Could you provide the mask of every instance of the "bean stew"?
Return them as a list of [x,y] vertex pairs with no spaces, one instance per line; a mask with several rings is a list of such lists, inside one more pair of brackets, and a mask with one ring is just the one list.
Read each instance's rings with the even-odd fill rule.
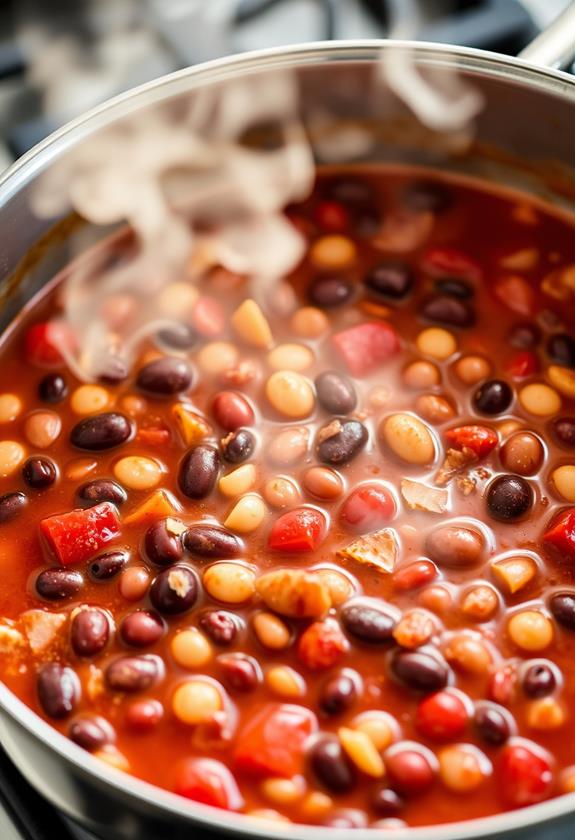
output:
[[574,791],[575,680],[575,235],[571,217],[526,195],[498,190],[469,179],[405,167],[319,169],[313,196],[285,212],[307,242],[307,254],[293,274],[270,291],[216,265],[197,283],[185,277],[161,291],[157,306],[181,320],[145,342],[134,367],[100,382],[81,382],[65,364],[60,348],[75,341],[59,320],[58,286],[37,299],[2,340],[0,411],[0,659],[4,684],[55,728],[108,764],[190,799],[262,818],[347,828],[429,825],[489,815]]

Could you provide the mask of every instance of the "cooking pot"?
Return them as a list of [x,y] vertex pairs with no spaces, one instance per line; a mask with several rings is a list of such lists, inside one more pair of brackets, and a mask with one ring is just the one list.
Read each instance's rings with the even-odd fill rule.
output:
[[[571,7],[517,59],[472,49],[424,43],[365,41],[306,44],[234,56],[178,72],[128,92],[60,129],[17,162],[0,180],[1,282],[2,326],[6,326],[33,294],[67,262],[76,226],[72,220],[38,218],[32,211],[32,196],[40,178],[107,126],[117,125],[135,114],[148,117],[157,108],[176,106],[207,86],[225,85],[238,78],[255,78],[279,69],[291,69],[298,78],[307,129],[319,161],[323,158],[328,137],[333,159],[334,142],[352,126],[360,128],[365,142],[357,161],[400,161],[475,174],[483,178],[514,185],[572,208],[575,196],[575,78],[559,70],[575,52],[575,5]],[[104,839],[173,840],[198,836],[209,830],[245,837],[286,838],[293,840],[326,840],[332,829],[266,822],[196,804],[116,770],[91,756],[48,725],[0,683],[0,732],[2,745],[16,766],[37,790],[72,819]],[[425,129],[384,84],[373,85],[374,70],[383,50],[391,59],[408,50],[419,72],[457,70],[463,80],[481,92],[485,102],[476,124],[474,141],[463,150],[447,139]],[[575,836],[575,793],[520,810],[466,822],[397,831],[410,840],[455,840],[522,836],[548,840]],[[366,840],[374,834],[367,828],[353,831],[354,840]]]

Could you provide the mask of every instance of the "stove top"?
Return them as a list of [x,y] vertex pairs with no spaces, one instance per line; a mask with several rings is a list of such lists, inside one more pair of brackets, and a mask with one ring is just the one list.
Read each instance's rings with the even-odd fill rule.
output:
[[[121,91],[171,71],[206,60],[251,49],[313,40],[386,37],[389,31],[391,0],[211,0],[86,0],[80,4],[71,0],[26,0],[0,4],[0,171],[63,122]],[[418,39],[463,45],[516,54],[567,5],[565,0],[419,0],[427,21],[417,32]],[[101,840],[68,820],[31,788],[0,748],[0,840]],[[522,835],[523,840],[570,840],[571,834],[562,829],[547,829]],[[194,840],[218,840],[213,833],[193,831]]]

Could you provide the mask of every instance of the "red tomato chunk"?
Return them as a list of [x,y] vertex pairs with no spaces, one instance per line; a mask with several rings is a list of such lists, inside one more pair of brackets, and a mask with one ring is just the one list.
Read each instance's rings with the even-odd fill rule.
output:
[[40,522],[40,531],[48,546],[59,562],[64,566],[81,563],[91,558],[104,546],[120,535],[120,521],[115,505],[105,502],[85,510],[74,510],[68,513],[47,518]]
[[268,544],[271,549],[286,552],[307,552],[314,551],[321,543],[325,537],[327,526],[326,516],[318,510],[311,508],[298,508],[283,515],[273,524],[268,540]]
[[287,704],[274,704],[266,707],[260,711],[244,729],[240,736],[235,752],[235,765],[238,771],[247,773],[252,776],[277,776],[289,778],[301,772],[305,746],[309,738],[317,729],[316,716],[308,709],[302,706]]

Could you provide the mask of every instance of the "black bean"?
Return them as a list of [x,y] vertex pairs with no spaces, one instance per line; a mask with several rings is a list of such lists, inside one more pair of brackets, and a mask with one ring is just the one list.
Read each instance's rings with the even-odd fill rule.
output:
[[116,482],[110,479],[96,479],[82,485],[78,490],[76,496],[79,505],[84,508],[94,506],[102,502],[110,502],[120,507],[127,499],[127,494],[123,487]]
[[441,294],[465,300],[471,298],[474,293],[473,287],[465,281],[453,278],[438,279],[434,284],[437,291]]
[[567,629],[571,630],[575,630],[575,592],[561,592],[553,595],[550,600],[549,605],[552,614],[558,623]]
[[552,429],[557,440],[561,445],[570,448],[575,447],[575,417],[564,417],[554,421]]
[[315,278],[311,283],[308,289],[308,296],[311,302],[317,306],[323,308],[333,308],[348,303],[353,295],[354,289],[354,285],[348,278],[327,276]]
[[488,743],[496,746],[505,743],[510,736],[511,730],[506,711],[498,708],[495,704],[482,704],[477,707],[475,713],[474,722],[480,736]]
[[320,460],[325,463],[337,466],[345,464],[356,456],[366,445],[368,438],[368,432],[364,425],[358,420],[347,420],[343,421],[335,420],[321,429],[318,435],[317,453]]
[[190,553],[199,557],[209,559],[220,559],[238,556],[242,551],[242,543],[233,533],[222,528],[211,525],[191,525],[182,537],[184,548]]
[[315,742],[309,752],[309,761],[312,772],[320,783],[330,791],[334,793],[343,793],[350,790],[354,786],[356,778],[352,765],[345,754],[339,741],[331,737],[322,737]]
[[119,551],[110,551],[97,556],[89,565],[90,574],[95,580],[102,581],[108,580],[114,577],[124,568],[128,561],[128,556],[125,552]]
[[202,499],[209,495],[213,489],[217,479],[220,465],[219,452],[212,446],[201,444],[187,452],[180,463],[178,477],[179,487],[183,494],[189,498],[196,499]]
[[393,641],[393,631],[397,622],[395,617],[385,607],[384,602],[380,605],[373,601],[358,599],[347,602],[342,608],[340,615],[342,626],[355,638],[365,642],[380,644]]
[[452,194],[445,185],[437,181],[423,179],[412,182],[404,191],[402,195],[402,203],[410,210],[416,212],[429,212],[437,214],[445,210],[452,204],[453,198]]
[[41,400],[50,404],[56,404],[64,400],[68,393],[68,388],[65,379],[59,374],[47,374],[38,385],[38,394]]
[[143,610],[137,610],[125,616],[121,623],[119,630],[120,637],[125,644],[134,647],[146,647],[155,644],[163,636],[165,627],[163,619],[158,614],[151,611]]
[[397,814],[404,808],[404,800],[392,789],[383,787],[376,791],[371,800],[372,807],[381,815],[387,816]]
[[239,619],[233,614],[224,610],[212,610],[203,614],[200,618],[199,624],[208,637],[215,643],[221,645],[227,645],[232,643],[235,639],[238,633]]
[[323,372],[316,377],[315,382],[318,400],[320,404],[324,409],[332,414],[339,415],[343,415],[348,414],[354,410],[357,404],[357,396],[353,385],[350,379],[346,376],[336,371],[329,370]]
[[416,651],[397,650],[391,657],[390,666],[392,674],[401,682],[413,690],[425,692],[437,691],[447,685],[450,671],[447,663],[439,655],[435,656],[420,650]]
[[138,373],[136,383],[141,390],[156,396],[171,396],[189,389],[193,381],[192,371],[188,363],[182,359],[174,357],[164,357],[153,361],[144,366]]
[[409,266],[403,263],[392,261],[388,261],[379,264],[371,268],[365,276],[363,282],[370,292],[395,300],[399,300],[407,296],[413,288],[414,280],[412,272]]
[[169,566],[181,560],[184,554],[184,550],[180,533],[175,533],[170,527],[170,520],[159,520],[150,526],[146,532],[144,539],[144,548],[147,558],[156,565],[163,566]]
[[534,498],[533,490],[528,482],[520,476],[506,474],[499,476],[490,483],[486,492],[487,507],[490,514],[493,518],[503,522],[511,522],[520,519],[529,511],[533,504]]
[[464,328],[472,326],[475,322],[475,315],[473,309],[467,301],[443,295],[439,295],[428,300],[421,309],[421,314],[426,320],[446,326],[450,326]]
[[196,332],[192,326],[186,323],[175,323],[172,327],[160,330],[158,333],[158,339],[165,345],[171,348],[186,350],[191,348],[197,343],[198,337]]
[[158,657],[149,655],[141,656],[121,656],[110,663],[105,670],[105,678],[107,685],[110,689],[129,693],[133,693],[145,690],[154,684],[162,673],[161,661]]
[[551,667],[544,663],[537,663],[528,667],[524,674],[522,683],[525,694],[531,698],[539,698],[544,697],[550,694],[555,690],[557,682],[555,675]]
[[0,496],[0,524],[14,520],[24,509],[28,503],[28,497],[22,492],[11,492]]
[[41,666],[37,676],[37,691],[40,704],[47,715],[58,720],[70,715],[79,701],[81,690],[80,682],[77,675],[73,669],[51,661]]
[[320,708],[325,714],[332,715],[338,715],[349,709],[355,702],[357,698],[357,683],[353,676],[345,671],[330,678],[323,686],[320,693],[319,704]]
[[134,431],[131,421],[122,414],[113,412],[106,412],[101,414],[81,420],[72,428],[70,435],[70,441],[76,448],[92,451],[103,451],[119,446],[128,440]]
[[500,380],[489,380],[480,385],[473,395],[473,403],[476,410],[481,413],[491,415],[495,415],[505,412],[511,404],[513,397],[513,391],[507,382]]
[[78,657],[92,657],[103,651],[108,642],[110,634],[110,620],[104,611],[96,607],[80,608],[71,621],[70,632],[71,646]]
[[198,595],[198,583],[194,572],[187,566],[177,564],[160,572],[154,579],[151,585],[149,593],[152,604],[163,615],[174,615],[182,613],[190,609],[194,604]]
[[74,570],[61,568],[48,568],[40,572],[35,582],[35,588],[39,596],[49,601],[60,600],[71,597],[80,591],[84,584],[83,575],[79,572]]
[[521,323],[514,326],[511,330],[508,336],[508,340],[511,346],[517,349],[532,349],[539,343],[541,336],[540,330],[535,324],[527,323]]
[[326,186],[326,195],[353,210],[362,209],[373,202],[374,196],[373,187],[368,181],[355,178],[346,178],[337,179],[329,182]]
[[245,429],[238,429],[221,440],[223,458],[228,462],[234,464],[238,464],[243,462],[249,458],[255,450],[256,440],[253,433]]
[[38,456],[27,459],[23,466],[22,471],[23,479],[28,486],[34,489],[44,489],[50,486],[56,481],[57,475],[57,471],[53,462],[47,458]]
[[102,747],[115,741],[115,733],[113,728],[105,718],[98,716],[85,716],[77,718],[71,722],[68,732],[70,739],[83,748],[89,751],[95,751],[101,749]]
[[565,333],[557,334],[550,337],[547,344],[547,351],[550,358],[559,365],[571,368],[575,368],[575,340],[569,335]]
[[244,692],[254,691],[261,679],[261,674],[259,666],[256,660],[252,657],[242,653],[218,655],[217,661],[222,671],[223,677],[228,686],[235,691]]

